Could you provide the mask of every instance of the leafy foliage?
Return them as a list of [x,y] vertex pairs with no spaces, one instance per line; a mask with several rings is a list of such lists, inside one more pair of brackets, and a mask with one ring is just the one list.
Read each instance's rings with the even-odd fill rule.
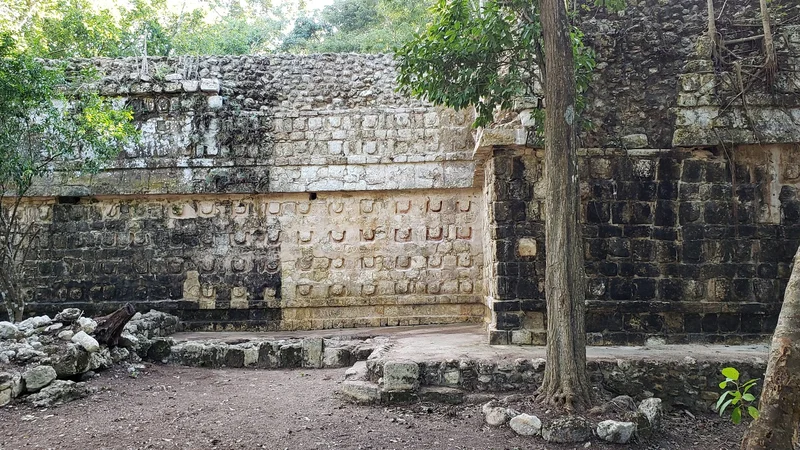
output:
[[[396,51],[399,62],[399,83],[403,92],[436,104],[459,109],[474,106],[477,114],[474,126],[484,126],[492,122],[496,108],[510,109],[514,101],[524,98],[539,98],[546,73],[538,3],[521,0],[487,1],[481,6],[470,0],[439,0],[432,9],[433,19],[423,31]],[[571,35],[576,64],[575,71],[578,94],[584,92],[588,87],[595,64],[593,51],[583,44],[583,35],[578,28],[573,28]],[[537,108],[535,115],[537,124],[543,124],[543,110]],[[577,105],[579,112],[584,104],[582,98]]]
[[[0,35],[0,113],[0,294],[11,317],[20,317],[24,306],[18,288],[19,273],[37,230],[21,216],[21,199],[32,186],[34,179],[50,172],[57,161],[65,170],[94,171],[106,160],[116,155],[121,147],[138,133],[131,123],[132,114],[129,110],[117,109],[95,94],[83,92],[79,89],[68,98],[60,87],[66,84],[62,70],[49,68],[25,53],[19,52],[14,41],[8,34]],[[70,80],[74,84],[79,84],[81,80]]]
[[[759,418],[759,411],[754,405],[756,401],[755,396],[749,392],[757,383],[757,379],[752,379],[739,385],[740,374],[738,370],[732,367],[726,367],[720,371],[725,378],[719,385],[719,388],[725,390],[716,403],[715,408],[719,413],[721,417],[727,408],[731,406],[731,421],[735,424],[739,424],[742,419],[744,409],[754,419]],[[732,385],[733,389],[725,389]]]

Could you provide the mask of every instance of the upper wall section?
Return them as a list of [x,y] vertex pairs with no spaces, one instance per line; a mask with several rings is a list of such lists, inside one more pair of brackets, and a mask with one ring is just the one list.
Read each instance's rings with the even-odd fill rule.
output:
[[35,188],[33,195],[204,194],[371,190],[472,187],[473,179],[471,117],[404,97],[395,92],[395,62],[387,55],[293,55],[189,58],[149,58],[146,70],[137,59],[69,60],[68,72],[94,68],[103,76],[96,86],[89,87],[132,107],[143,135],[139,143],[128,147],[98,175],[76,179],[58,173]]

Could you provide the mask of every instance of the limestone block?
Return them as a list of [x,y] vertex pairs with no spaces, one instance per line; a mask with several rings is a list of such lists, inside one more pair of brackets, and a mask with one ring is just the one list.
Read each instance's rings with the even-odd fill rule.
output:
[[215,96],[209,96],[207,100],[208,107],[211,109],[217,109],[222,108],[223,104],[223,97],[218,95],[213,95]]
[[198,91],[200,85],[200,81],[196,80],[184,80],[181,82],[183,90],[188,93],[194,92]]
[[647,135],[643,134],[631,134],[621,137],[621,144],[623,148],[630,149],[640,149],[649,147]]
[[202,92],[219,92],[220,88],[220,81],[215,78],[202,78],[199,83],[199,87]]
[[519,238],[517,245],[517,252],[519,256],[524,257],[532,257],[536,256],[537,252],[537,241],[532,238]]
[[415,391],[419,386],[419,367],[416,362],[399,360],[400,361],[388,361],[384,364],[383,377],[383,390],[388,391]]
[[28,392],[35,392],[48,385],[57,377],[57,373],[53,367],[44,365],[31,368],[23,372],[22,376],[25,382],[25,387]]
[[628,444],[636,432],[636,424],[633,422],[621,422],[613,420],[607,420],[600,422],[597,426],[596,433],[598,437],[608,442],[620,444]]
[[375,384],[368,381],[360,380],[348,380],[343,382],[340,392],[342,393],[345,399],[355,403],[365,404],[376,403],[380,401],[381,395],[379,387]]
[[303,367],[312,368],[319,368],[323,367],[324,347],[324,343],[322,338],[305,338],[302,342],[302,363]]

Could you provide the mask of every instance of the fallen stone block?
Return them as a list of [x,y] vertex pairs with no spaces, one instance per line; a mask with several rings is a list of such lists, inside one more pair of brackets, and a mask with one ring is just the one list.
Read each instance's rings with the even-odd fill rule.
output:
[[323,338],[306,338],[302,340],[302,367],[309,368],[320,368],[323,366],[324,348]]
[[587,441],[592,437],[593,431],[591,423],[587,420],[578,416],[566,416],[558,418],[543,426],[541,432],[543,437],[547,442],[558,443],[573,443]]
[[622,422],[611,420],[606,420],[599,423],[596,430],[597,436],[601,439],[607,442],[621,444],[627,444],[636,433],[636,424],[633,422]]
[[100,348],[100,346],[96,339],[90,336],[83,330],[77,333],[72,337],[71,341],[74,343],[79,345],[88,352],[91,353],[98,351]]
[[511,419],[509,422],[509,426],[518,434],[524,436],[535,436],[541,434],[542,422],[536,415],[520,414]]
[[44,365],[33,367],[23,372],[22,377],[25,382],[25,389],[29,392],[36,392],[48,385],[58,377],[56,371],[52,366]]
[[345,399],[352,402],[362,404],[369,404],[378,403],[381,399],[381,393],[378,385],[367,381],[359,380],[348,380],[342,383],[340,390]]
[[85,383],[78,383],[66,380],[55,380],[48,386],[36,393],[31,395],[27,399],[36,407],[51,407],[79,399],[88,395],[91,391]]
[[662,426],[663,410],[661,398],[646,398],[639,404],[638,411],[646,418],[649,423],[651,430],[656,431],[660,430]]

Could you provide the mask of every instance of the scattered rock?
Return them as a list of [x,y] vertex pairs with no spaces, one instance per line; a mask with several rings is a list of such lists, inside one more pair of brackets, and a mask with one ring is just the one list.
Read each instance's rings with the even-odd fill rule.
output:
[[636,424],[632,422],[622,422],[611,420],[606,420],[599,423],[596,430],[598,437],[607,442],[622,444],[628,444],[636,432]]
[[74,322],[80,318],[82,314],[81,310],[77,308],[66,308],[57,314],[54,319],[55,322],[59,322],[67,324]]
[[509,419],[508,409],[503,407],[489,407],[485,413],[485,419],[487,424],[491,426],[501,426],[506,423]]
[[85,317],[81,317],[77,319],[76,323],[80,326],[81,330],[87,334],[91,334],[96,330],[97,326],[97,322],[90,318]]
[[661,429],[662,424],[663,412],[662,401],[658,398],[648,398],[639,403],[638,411],[646,418],[649,423],[651,430],[656,431]]
[[50,407],[79,399],[84,397],[91,392],[85,383],[78,383],[66,380],[55,380],[48,386],[36,393],[31,395],[27,399],[36,407]]
[[584,418],[577,416],[566,416],[558,418],[543,426],[541,432],[543,437],[547,442],[558,443],[569,443],[582,442],[591,438],[593,431],[591,423]]
[[541,434],[542,422],[537,416],[525,414],[518,414],[509,421],[509,426],[518,434],[524,436],[535,436]]
[[44,315],[42,316],[32,317],[21,322],[16,326],[20,331],[27,332],[50,325],[52,321],[49,316]]
[[25,389],[29,392],[35,392],[48,385],[54,380],[56,379],[57,375],[56,371],[52,366],[44,365],[40,365],[29,369],[22,373],[22,377],[25,382]]
[[59,339],[66,341],[71,341],[75,333],[71,330],[65,330],[63,331],[62,331],[57,335]]
[[345,398],[350,401],[355,403],[366,404],[378,403],[381,399],[379,385],[363,380],[348,380],[343,382],[340,391]]
[[62,328],[63,328],[64,324],[59,322],[56,322],[46,327],[44,331],[50,333],[57,331]]
[[0,340],[9,339],[14,339],[19,332],[19,329],[15,325],[11,323],[3,320],[0,324]]
[[100,346],[96,339],[90,336],[84,331],[80,331],[74,335],[71,340],[72,342],[77,344],[84,348],[87,352],[92,353],[98,351],[100,348]]
[[53,365],[59,378],[69,378],[89,370],[90,354],[81,347],[74,344],[68,344],[64,351],[59,354]]

